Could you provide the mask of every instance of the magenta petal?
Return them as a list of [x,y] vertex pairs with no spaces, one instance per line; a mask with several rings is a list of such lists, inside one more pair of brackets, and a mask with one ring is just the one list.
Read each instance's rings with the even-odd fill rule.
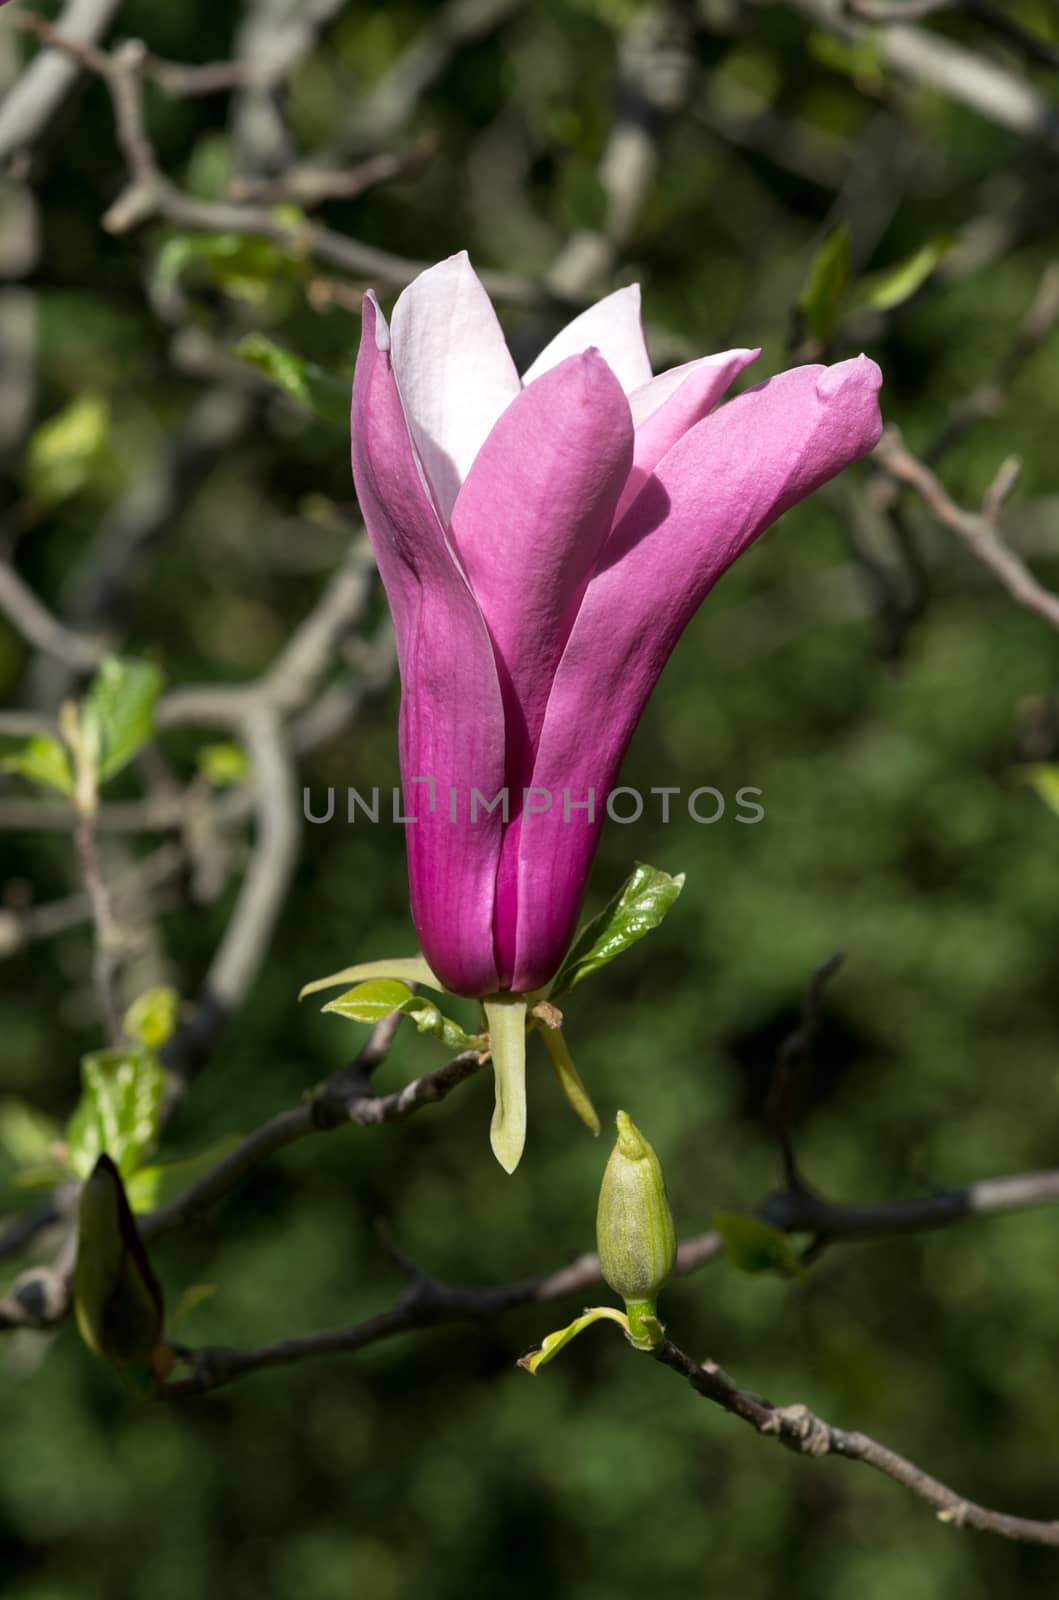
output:
[[629,399],[635,430],[633,468],[619,504],[617,517],[624,513],[661,459],[676,442],[716,406],[734,379],[760,354],[760,350],[736,349],[691,362],[662,374],[632,393]]
[[[552,793],[551,808],[523,819],[518,866],[518,946],[511,987],[530,990],[548,979],[572,933],[603,817],[605,801],[646,700],[683,629],[711,587],[744,549],[786,510],[874,446],[882,429],[876,394],[882,379],[874,362],[862,357],[830,368],[806,367],[791,370],[742,395],[698,423],[667,453],[612,535],[598,571],[591,580],[554,681],[539,744],[532,784]],[[595,789],[596,816],[564,809],[564,790],[573,804],[585,800],[589,789]]]
[[[358,498],[393,614],[402,684],[400,747],[406,814],[418,818],[406,827],[413,918],[428,962],[449,989],[475,995],[493,993],[498,986],[493,943],[495,884],[501,837],[501,815],[483,813],[472,826],[467,817],[466,794],[472,784],[491,796],[504,784],[504,715],[493,654],[481,612],[451,554],[415,458],[389,358],[386,326],[372,295],[365,298],[361,342],[353,388],[351,460]],[[449,817],[449,786],[461,797],[455,823]],[[411,782],[418,777],[432,779],[434,784]]]
[[507,733],[507,781],[512,791],[513,821],[505,839],[497,895],[497,944],[502,982],[513,960],[516,907],[514,866],[518,840],[518,799],[529,780],[551,683],[587,585],[610,532],[617,503],[627,478],[632,456],[632,426],[628,403],[617,378],[597,350],[566,358],[526,389],[502,416],[476,458],[454,508],[451,529],[454,544],[484,616],[491,637],[502,684]]

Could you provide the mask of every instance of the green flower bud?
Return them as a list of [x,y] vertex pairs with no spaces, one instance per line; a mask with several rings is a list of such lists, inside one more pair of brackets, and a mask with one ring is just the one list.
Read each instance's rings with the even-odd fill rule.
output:
[[676,1236],[662,1169],[656,1153],[625,1112],[617,1112],[618,1137],[604,1173],[597,1212],[597,1244],[604,1280],[625,1301],[633,1342],[656,1345],[662,1333],[655,1312],[656,1296],[675,1266]]
[[165,1374],[172,1357],[162,1338],[163,1322],[162,1294],[137,1231],[118,1170],[109,1157],[101,1155],[82,1189],[79,1210],[78,1254],[74,1279],[74,1305],[79,1332],[90,1349],[117,1369],[135,1387],[148,1388]]

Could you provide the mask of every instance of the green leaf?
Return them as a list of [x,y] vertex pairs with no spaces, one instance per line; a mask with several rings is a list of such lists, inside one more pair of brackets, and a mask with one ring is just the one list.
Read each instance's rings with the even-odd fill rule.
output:
[[361,984],[323,1006],[323,1012],[332,1012],[356,1022],[374,1024],[401,1008],[413,993],[406,984],[391,980],[380,979]]
[[53,1119],[19,1099],[12,1097],[0,1101],[0,1149],[16,1168],[31,1168],[52,1163],[55,1159],[56,1149],[62,1138],[62,1128]]
[[712,1222],[721,1235],[725,1254],[736,1267],[747,1273],[778,1271],[796,1276],[804,1276],[804,1270],[794,1244],[783,1231],[755,1216],[736,1213],[716,1213]]
[[108,1154],[125,1177],[133,1172],[157,1144],[165,1074],[159,1062],[148,1049],[104,1050],[82,1058],[83,1091],[67,1132],[69,1166],[78,1176],[87,1177],[101,1154]]
[[128,1009],[123,1020],[123,1033],[151,1050],[160,1050],[172,1035],[178,1018],[179,996],[175,989],[165,986],[157,986],[143,992]]
[[828,235],[812,260],[798,306],[810,331],[819,339],[826,342],[835,334],[841,319],[841,307],[850,272],[850,252],[848,228],[843,224]]
[[1020,769],[1020,775],[1024,781],[1028,782],[1042,801],[1055,813],[1059,815],[1059,764],[1035,763]]
[[343,969],[324,978],[314,980],[303,986],[299,993],[299,1000],[317,992],[356,980],[380,978],[392,978],[408,983],[420,983],[445,993],[442,985],[422,956],[399,958],[362,963]]
[[211,1298],[217,1291],[217,1284],[203,1283],[189,1286],[183,1293],[169,1320],[170,1333],[174,1331],[191,1317],[199,1307]]
[[203,746],[198,750],[196,759],[199,770],[213,786],[219,788],[231,786],[246,781],[251,771],[251,764],[247,752],[239,745],[233,742],[215,742]]
[[110,657],[104,659],[86,697],[82,712],[82,729],[87,748],[93,757],[100,781],[105,781],[123,768],[152,736],[154,708],[163,683],[161,671],[149,664]]
[[423,996],[413,995],[399,1007],[400,1011],[411,1018],[418,1031],[429,1034],[442,1040],[449,1048],[459,1051],[471,1048],[481,1048],[485,1040],[481,1034],[469,1034],[451,1019],[443,1014],[434,1002]]
[[545,1337],[540,1347],[519,1358],[518,1365],[533,1375],[544,1365],[551,1361],[564,1347],[588,1327],[601,1320],[608,1320],[617,1323],[628,1336],[629,1326],[627,1316],[612,1307],[594,1307],[587,1310],[566,1327]]
[[450,1047],[458,1050],[482,1046],[482,1036],[467,1034],[427,998],[412,994],[406,983],[383,979],[363,983],[323,1006],[321,1011],[334,1013],[352,1021],[373,1024],[396,1012],[409,1016],[418,1030],[442,1039]]
[[38,735],[27,741],[23,746],[0,757],[0,770],[14,772],[31,782],[53,788],[68,796],[73,793],[73,778],[66,750],[58,739],[45,735]]
[[894,309],[910,298],[925,282],[956,241],[956,235],[938,235],[901,262],[865,276],[856,287],[855,304],[883,312]]
[[51,507],[80,492],[88,484],[106,451],[110,425],[109,405],[104,395],[92,390],[78,396],[60,412],[40,425],[29,440],[26,456],[27,487],[33,500]]
[[555,999],[610,962],[660,924],[679,895],[685,882],[684,873],[673,876],[641,862],[609,905],[579,933],[550,987],[549,998]]
[[126,1191],[132,1210],[138,1214],[158,1209],[176,1200],[225,1157],[242,1139],[237,1133],[219,1141],[197,1154],[171,1161],[138,1168],[126,1181]]
[[[171,292],[193,273],[231,298],[251,305],[263,305],[279,285],[299,281],[305,274],[305,260],[294,239],[287,245],[240,233],[228,232],[212,234],[176,234],[167,240],[155,260],[154,275],[160,289]],[[294,229],[304,220],[304,215],[290,206],[273,210],[276,220]]]
[[350,384],[338,379],[311,362],[301,359],[262,334],[249,334],[233,347],[232,354],[258,369],[275,385],[293,397],[322,420],[344,429],[349,428]]

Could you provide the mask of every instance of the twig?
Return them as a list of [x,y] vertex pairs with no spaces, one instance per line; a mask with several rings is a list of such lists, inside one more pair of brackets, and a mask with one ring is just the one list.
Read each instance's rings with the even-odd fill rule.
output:
[[275,1153],[307,1137],[348,1125],[369,1126],[405,1120],[425,1105],[439,1102],[484,1065],[479,1052],[467,1051],[389,1095],[377,1096],[371,1092],[367,1074],[377,1065],[383,1045],[376,1042],[367,1058],[362,1054],[351,1068],[344,1069],[301,1105],[276,1115],[232,1149],[215,1167],[170,1205],[143,1218],[141,1230],[147,1240],[172,1231],[209,1207],[236,1185],[248,1172]]
[[877,24],[905,23],[948,12],[971,17],[1016,49],[1029,61],[1052,68],[1059,67],[1059,47],[1022,26],[1011,14],[989,0],[845,0],[845,8],[849,15],[865,22]]
[[863,1433],[834,1427],[801,1404],[781,1407],[741,1389],[714,1362],[697,1363],[667,1338],[652,1352],[656,1360],[687,1380],[699,1395],[750,1425],[761,1436],[771,1437],[797,1453],[815,1458],[833,1454],[868,1465],[911,1491],[934,1510],[941,1521],[1022,1542],[1059,1547],[1059,1521],[1037,1521],[990,1510],[968,1500],[892,1450]]
[[[994,575],[1018,603],[1059,630],[1059,597],[1042,586],[1016,554],[1001,541],[996,520],[1004,482],[986,497],[986,509],[979,513],[966,510],[954,502],[931,469],[904,446],[896,429],[891,428],[885,432],[872,458],[895,480],[913,489],[938,521],[958,534],[976,556]],[[1006,464],[1002,470],[1007,478]]]
[[[87,57],[95,54],[93,47],[104,34],[120,7],[121,0],[69,0],[60,15],[57,30],[64,42],[60,48],[43,51],[29,65],[4,97],[0,110],[0,165],[16,153],[29,147],[42,135],[87,64]],[[22,21],[25,13],[7,12],[3,23],[33,28],[34,24]]]
[[839,951],[815,968],[803,996],[799,1025],[786,1036],[778,1049],[766,1104],[766,1113],[779,1139],[787,1188],[797,1191],[804,1187],[797,1163],[791,1127],[790,1087],[794,1071],[808,1063],[819,1026],[823,992],[828,981],[837,973],[845,958]]
[[[870,31],[884,65],[913,83],[926,86],[963,105],[987,121],[1054,150],[1059,149],[1059,107],[1031,83],[942,35],[907,23],[887,23]],[[850,20],[843,0],[792,0],[794,7],[815,22],[854,42],[869,35],[868,27]]]
[[103,652],[102,644],[71,629],[54,616],[10,564],[0,561],[0,610],[26,641],[78,674],[90,670],[98,664]]

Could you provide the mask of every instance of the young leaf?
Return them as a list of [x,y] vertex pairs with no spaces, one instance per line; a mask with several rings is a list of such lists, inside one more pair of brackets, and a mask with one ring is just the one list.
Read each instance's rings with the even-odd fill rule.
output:
[[1059,764],[1035,763],[1021,769],[1020,776],[1029,783],[1041,800],[1054,812],[1059,814]]
[[172,1161],[141,1167],[128,1177],[125,1186],[128,1199],[134,1213],[139,1214],[160,1208],[179,1198],[184,1192],[221,1161],[240,1141],[240,1135],[233,1134],[217,1142],[199,1153]]
[[855,299],[857,305],[884,312],[895,308],[910,298],[926,281],[956,241],[955,235],[941,235],[929,241],[910,256],[896,264],[872,273],[861,279],[857,287]]
[[721,1236],[726,1256],[739,1269],[748,1273],[778,1271],[797,1276],[804,1276],[804,1271],[796,1249],[791,1240],[783,1231],[757,1217],[736,1213],[716,1213],[712,1221]]
[[325,422],[344,428],[349,426],[350,385],[331,375],[312,362],[304,360],[260,334],[249,334],[242,339],[232,348],[232,354],[253,366],[278,387],[299,401],[303,406]]
[[682,890],[685,880],[684,873],[673,876],[641,862],[609,905],[578,934],[549,989],[549,998],[554,999],[571,990],[584,979],[607,964],[660,924]]
[[19,1099],[12,1097],[0,1101],[0,1149],[16,1168],[29,1168],[53,1163],[57,1146],[62,1137],[62,1129],[53,1119]]
[[410,983],[421,983],[441,992],[445,992],[438,979],[422,956],[361,963],[341,970],[324,978],[312,981],[302,987],[298,997],[300,1001],[311,994],[357,980],[380,978],[390,978]]
[[373,1024],[401,1009],[405,1001],[411,998],[411,991],[406,984],[394,980],[378,979],[360,984],[322,1007],[322,1011],[335,1013],[352,1021]]
[[175,989],[165,986],[157,986],[143,992],[128,1009],[123,1020],[123,1033],[151,1050],[160,1050],[172,1035],[177,1021],[179,997]]
[[527,1353],[519,1359],[517,1364],[532,1375],[536,1375],[540,1367],[548,1363],[573,1339],[588,1327],[600,1320],[609,1320],[618,1324],[628,1336],[629,1331],[628,1320],[625,1314],[611,1307],[594,1307],[587,1310],[564,1329],[548,1334],[544,1339],[540,1347]]
[[104,1050],[82,1058],[83,1092],[69,1124],[67,1135],[69,1165],[78,1176],[87,1177],[101,1154],[108,1154],[124,1176],[130,1175],[153,1149],[157,1141],[165,1073],[156,1058],[148,1049]]
[[449,1048],[459,1051],[483,1047],[483,1035],[469,1035],[456,1023],[440,1011],[436,1004],[424,996],[412,995],[398,1009],[412,1020],[418,1031],[437,1037]]
[[817,338],[826,343],[837,331],[841,318],[841,307],[849,277],[850,265],[849,233],[843,223],[827,237],[813,258],[798,305],[809,329]]
[[93,756],[100,781],[105,781],[123,768],[152,736],[154,707],[162,686],[162,674],[150,664],[108,657],[103,662],[90,688],[82,709],[81,727],[87,748]]
[[26,454],[27,483],[32,498],[42,505],[55,505],[78,493],[88,484],[106,449],[110,424],[109,406],[104,395],[90,391],[78,396],[60,412],[40,425],[31,437]]
[[0,770],[14,772],[31,782],[54,788],[69,796],[73,791],[73,778],[66,750],[58,740],[47,735],[39,735],[30,739],[20,748],[0,756]]
[[243,747],[233,742],[222,742],[209,743],[201,747],[196,758],[198,767],[209,783],[218,788],[231,786],[245,781],[250,774],[251,764],[248,756]]
[[561,1088],[571,1108],[593,1135],[598,1136],[600,1129],[600,1120],[585,1086],[578,1072],[561,1029],[544,1026],[540,1030],[541,1037]]

